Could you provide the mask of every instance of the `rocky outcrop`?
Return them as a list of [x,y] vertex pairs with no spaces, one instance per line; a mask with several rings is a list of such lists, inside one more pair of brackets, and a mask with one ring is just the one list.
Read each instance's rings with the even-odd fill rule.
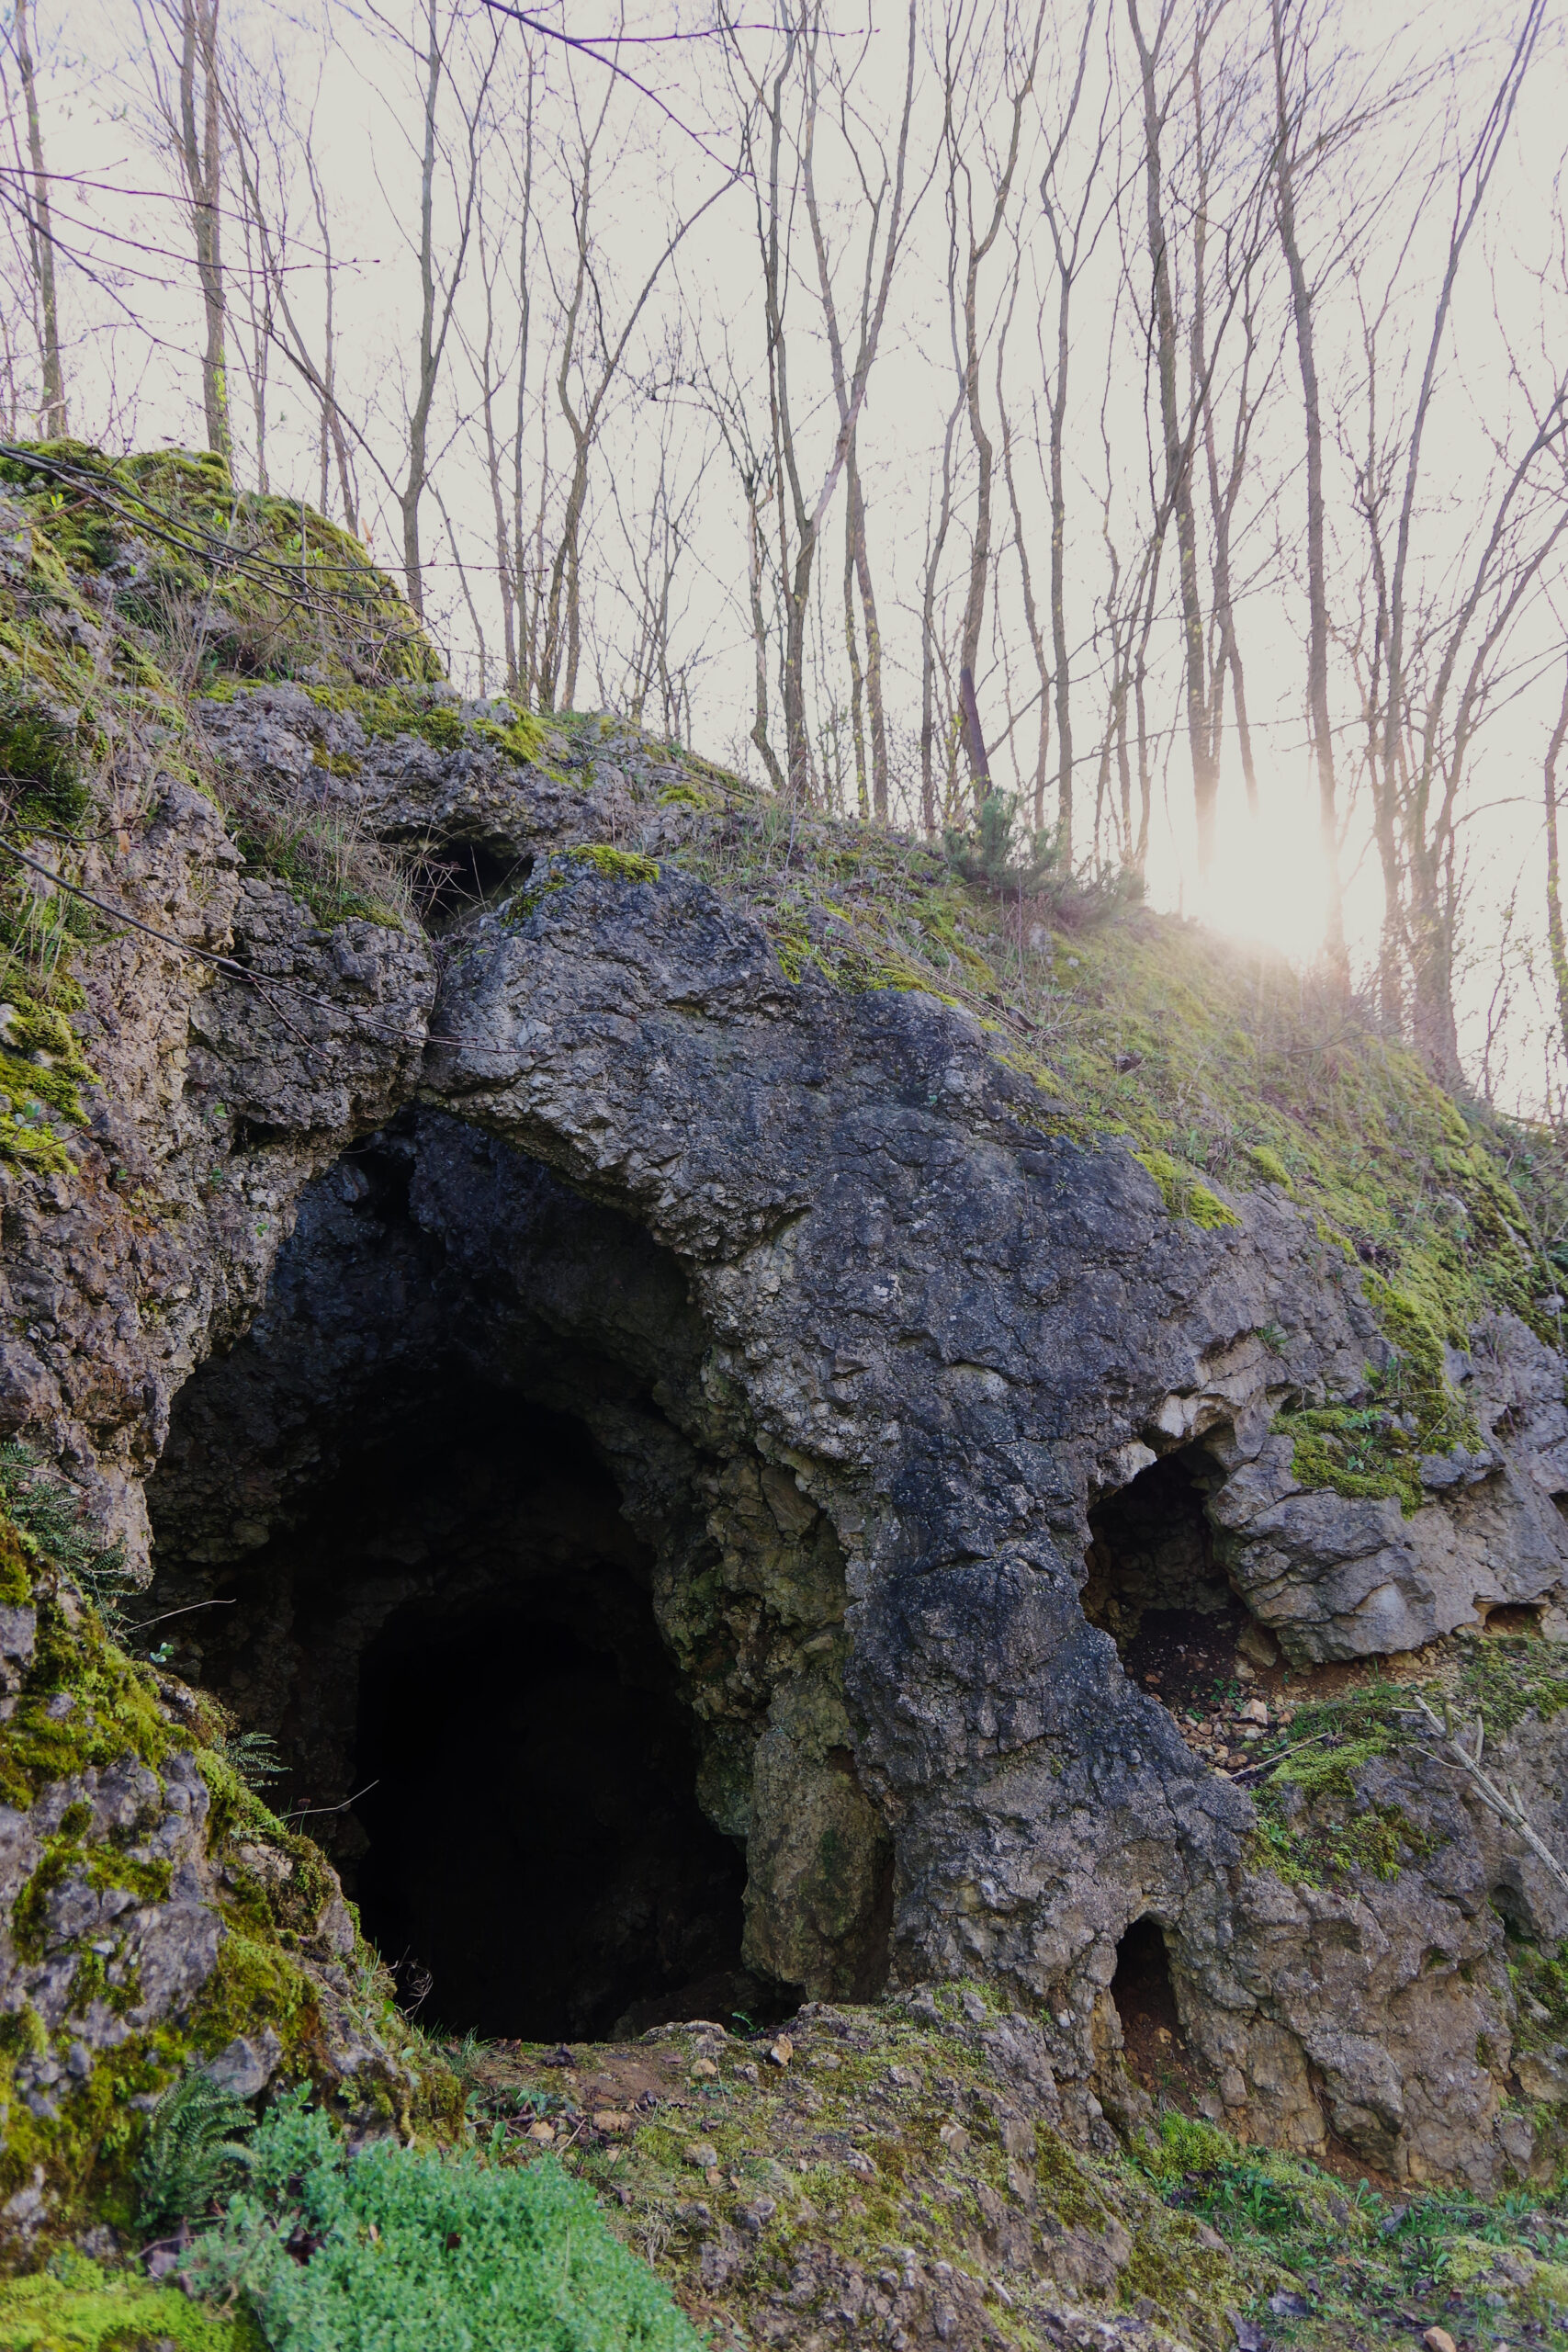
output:
[[[1474,1440],[1424,1461],[1421,1508],[1307,1486],[1275,1417],[1291,1399],[1358,1396],[1388,1352],[1360,1270],[1277,1185],[1233,1192],[1199,1223],[1116,1137],[1074,1135],[970,1012],[903,987],[839,988],[807,956],[791,975],[743,892],[713,887],[734,808],[721,788],[606,723],[562,736],[533,764],[454,720],[457,747],[381,734],[297,689],[265,687],[203,710],[220,756],[311,787],[442,869],[435,942],[359,920],[324,928],[236,856],[208,802],[153,776],[133,852],[88,865],[88,880],[165,936],[123,935],[84,958],[83,1044],[102,1081],[79,1170],[6,1180],[6,1411],[66,1465],[134,1558],[146,1560],[150,1478],[163,1604],[233,1601],[233,1622],[178,1661],[287,1745],[312,1804],[351,1797],[363,1662],[439,1606],[495,1628],[526,1586],[535,1618],[613,1650],[609,1615],[570,1621],[562,1593],[593,1563],[648,1598],[673,1679],[657,1698],[690,1715],[702,1808],[746,1858],[745,1967],[837,1999],[957,1974],[984,1977],[1038,2017],[1066,2129],[1089,2139],[1140,2110],[1120,2071],[1112,1974],[1129,1926],[1160,1923],[1182,2024],[1230,2120],[1256,2135],[1321,2152],[1332,2134],[1392,2175],[1493,2182],[1535,2160],[1509,2065],[1515,2014],[1498,1905],[1539,1944],[1568,1933],[1562,1897],[1453,1771],[1413,1739],[1368,1788],[1411,1828],[1392,1871],[1314,1885],[1271,1868],[1248,1792],[1205,1764],[1080,1605],[1093,1507],[1166,1456],[1188,1448],[1229,1588],[1301,1667],[1407,1651],[1505,1607],[1551,1612],[1568,1568],[1562,1364],[1517,1317],[1493,1316],[1456,1369]],[[458,1526],[447,1555],[428,1512],[398,1562],[362,1464],[436,1492],[417,1459],[423,1428],[464,1384],[584,1431],[619,1504],[606,1535],[584,1498]],[[1563,1834],[1557,1721],[1518,1725],[1506,1758],[1546,1834]],[[323,1496],[357,1497],[364,1527],[321,1519]]]

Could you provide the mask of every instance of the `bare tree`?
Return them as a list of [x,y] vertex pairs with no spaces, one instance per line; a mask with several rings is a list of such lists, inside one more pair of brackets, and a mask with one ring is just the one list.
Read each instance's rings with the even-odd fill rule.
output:
[[739,38],[732,39],[730,52],[749,102],[743,139],[744,169],[753,187],[761,276],[774,476],[781,486],[777,517],[784,629],[783,680],[787,790],[799,802],[810,797],[810,750],[807,714],[807,643],[813,571],[822,527],[852,446],[875,358],[905,227],[906,176],[916,66],[916,13],[910,0],[906,69],[885,223],[879,198],[865,244],[860,322],[853,363],[846,368],[842,349],[834,369],[840,386],[838,431],[814,494],[808,495],[790,385],[785,326],[792,192],[784,186],[782,165],[787,122],[794,141],[818,262],[818,284],[830,345],[840,339],[832,275],[815,187],[815,149],[821,110],[821,25],[806,0],[797,0],[773,72],[752,73]]
[[1110,97],[1102,107],[1093,150],[1085,167],[1076,205],[1070,205],[1061,189],[1063,162],[1081,103],[1095,9],[1091,0],[1085,11],[1077,62],[1060,119],[1048,145],[1039,185],[1040,202],[1050,237],[1055,277],[1055,365],[1047,357],[1043,305],[1037,323],[1042,378],[1046,390],[1050,562],[1049,599],[1057,747],[1057,834],[1060,857],[1070,867],[1075,850],[1075,746],[1071,695],[1071,662],[1066,623],[1067,591],[1066,438],[1074,292],[1103,226],[1104,215],[1090,232],[1090,218],[1107,146]]
[[[473,227],[481,123],[501,37],[494,29],[476,77],[466,89],[449,69],[449,56],[466,18],[456,4],[442,16],[441,0],[423,0],[422,142],[420,148],[417,255],[421,299],[411,395],[406,406],[406,458],[397,496],[401,523],[403,569],[410,604],[418,617],[424,615],[424,586],[421,548],[421,504],[431,473],[431,424],[437,390]],[[438,175],[448,184],[455,213],[455,234],[444,251],[436,243],[435,199]],[[455,141],[446,131],[441,101],[444,80],[453,88],[460,118]]]
[[[1461,266],[1499,164],[1544,19],[1544,0],[1527,0],[1506,55],[1504,70],[1478,133],[1461,146],[1452,175],[1450,224],[1416,392],[1408,413],[1384,422],[1379,409],[1385,366],[1381,340],[1390,315],[1391,294],[1362,312],[1365,424],[1357,471],[1357,502],[1365,532],[1376,620],[1362,694],[1374,818],[1386,897],[1381,981],[1386,1015],[1403,1011],[1402,968],[1409,974],[1411,1030],[1416,1045],[1437,1074],[1452,1082],[1460,1073],[1453,963],[1457,908],[1454,825],[1465,763],[1490,698],[1497,652],[1568,522],[1561,491],[1561,453],[1568,420],[1568,372],[1534,406],[1521,446],[1498,446],[1493,477],[1459,560],[1459,576],[1422,591],[1412,572],[1424,454]],[[1541,486],[1540,461],[1553,466],[1557,478]]]
[[1558,765],[1568,733],[1568,674],[1565,671],[1563,693],[1558,716],[1550,736],[1543,763],[1543,790],[1547,863],[1545,884],[1549,946],[1554,989],[1560,1051],[1568,1057],[1568,933],[1564,930],[1559,833]]
[[[1288,271],[1292,316],[1302,390],[1305,460],[1306,560],[1308,609],[1307,706],[1318,784],[1319,831],[1327,886],[1325,957],[1331,986],[1342,1002],[1349,994],[1349,963],[1345,930],[1339,846],[1339,819],[1329,685],[1329,631],[1323,422],[1312,291],[1304,266],[1296,209],[1299,147],[1306,98],[1307,58],[1301,17],[1289,37],[1285,27],[1285,0],[1269,0],[1275,98],[1275,180],[1278,232]],[[1298,69],[1303,85],[1298,94],[1292,85]]]
[[226,303],[221,240],[223,101],[218,42],[219,0],[136,0],[155,114],[177,163],[193,243],[205,332],[201,366],[202,401],[208,448],[228,461],[232,455],[226,354]]
[[37,295],[42,394],[39,425],[45,438],[63,437],[67,430],[67,409],[60,336],[55,245],[52,231],[50,175],[46,169],[35,65],[29,35],[30,0],[16,0],[11,33],[24,103],[30,175],[30,199],[26,215],[27,245]]
[[[974,12],[960,0],[956,10],[951,6],[943,26],[943,142],[948,160],[950,216],[959,225],[963,263],[959,310],[964,405],[976,462],[976,487],[967,588],[963,620],[959,674],[969,673],[965,736],[970,770],[977,802],[989,787],[988,767],[973,682],[978,663],[993,537],[992,508],[995,452],[983,414],[981,386],[984,334],[979,313],[981,274],[1002,230],[1015,185],[1026,108],[1033,88],[1044,24],[1043,0],[1032,18],[1015,26],[1010,7],[1002,20],[1000,82],[1005,96],[1005,137],[993,154],[985,118],[993,101],[989,91],[975,105],[976,59],[971,43]],[[977,212],[977,159],[984,157],[985,166]]]

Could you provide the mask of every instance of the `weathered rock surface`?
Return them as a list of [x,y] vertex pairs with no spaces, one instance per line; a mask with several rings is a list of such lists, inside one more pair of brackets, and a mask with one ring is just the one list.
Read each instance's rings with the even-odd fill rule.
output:
[[[206,713],[221,755],[342,793],[391,838],[484,854],[471,904],[430,944],[362,922],[321,933],[276,881],[243,874],[207,803],[167,784],[134,859],[97,877],[161,931],[244,965],[248,982],[137,936],[88,957],[85,1046],[104,1080],[79,1178],[6,1178],[5,1410],[83,1482],[106,1527],[146,1557],[144,1482],[152,1472],[171,1607],[220,1582],[248,1630],[253,1719],[299,1737],[320,1803],[349,1795],[354,1672],[392,1610],[444,1589],[438,1557],[331,1604],[318,1648],[298,1634],[293,1584],[245,1585],[247,1557],[276,1564],[346,1448],[400,1430],[454,1368],[585,1426],[616,1485],[700,1740],[703,1805],[748,1857],[748,1963],[837,1997],[964,1973],[988,1978],[1039,2014],[1065,2128],[1100,2134],[1121,2031],[1109,1992],[1119,1939],[1142,1916],[1164,1928],[1183,2024],[1243,2130],[1320,2150],[1330,2132],[1393,2175],[1492,2182],[1531,2163],[1530,2127],[1509,2104],[1512,2006],[1496,1894],[1541,1941],[1568,1932],[1568,1905],[1452,1770],[1412,1744],[1383,1792],[1420,1830],[1395,1877],[1327,1888],[1284,1883],[1259,1860],[1250,1798],[1202,1764],[1080,1607],[1090,1506],[1176,1447],[1197,1448],[1225,1572],[1251,1611],[1301,1664],[1406,1651],[1500,1606],[1551,1607],[1568,1573],[1568,1425],[1560,1361],[1507,1317],[1475,1331],[1462,1379],[1483,1448],[1430,1460],[1421,1510],[1301,1489],[1272,1417],[1287,1394],[1353,1395],[1386,1348],[1351,1265],[1277,1192],[1237,1195],[1231,1227],[1184,1219],[1125,1148],[1050,1134],[1032,1081],[997,1059],[977,1021],[929,997],[788,978],[756,917],[668,862],[656,881],[629,878],[620,852],[671,853],[694,819],[658,796],[675,774],[612,731],[556,773],[517,765],[481,739],[457,752],[378,738],[291,689],[265,688]],[[1560,1718],[1521,1725],[1506,1759],[1547,1835],[1564,1832]],[[556,854],[607,841],[605,862]],[[399,1168],[406,1195],[368,1198]]]

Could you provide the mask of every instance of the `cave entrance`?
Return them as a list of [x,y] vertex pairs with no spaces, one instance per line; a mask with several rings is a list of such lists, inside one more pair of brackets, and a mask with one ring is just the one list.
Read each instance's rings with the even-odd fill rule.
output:
[[[449,1374],[430,1391],[366,1413],[374,1436],[342,1447],[283,1529],[219,1579],[221,1606],[195,1612],[173,1666],[221,1698],[241,1724],[274,1737],[286,1776],[268,1799],[320,1838],[360,1908],[364,1930],[393,1968],[404,2003],[446,2031],[550,2041],[599,2039],[683,2016],[766,2015],[795,2005],[741,1969],[745,1856],[698,1807],[696,1726],[652,1611],[653,1555],[621,1514],[619,1488],[582,1424],[503,1390],[466,1382]],[[170,1563],[160,1580],[170,1592],[190,1586],[192,1566]]]
[[1208,1697],[1216,1679],[1233,1673],[1238,1645],[1267,1663],[1273,1647],[1241,1603],[1216,1558],[1205,1502],[1223,1475],[1201,1444],[1193,1443],[1164,1455],[1089,1510],[1090,1541],[1082,1602],[1088,1619],[1114,1638],[1126,1671],[1171,1706]]
[[1111,1994],[1122,2029],[1124,2064],[1147,2090],[1168,2089],[1184,2068],[1187,2058],[1164,1932],[1156,1919],[1145,1915],[1131,1925],[1119,1941]]
[[521,1606],[484,1608],[457,1623],[418,1608],[400,1614],[366,1655],[361,1669],[356,1768],[372,1785],[355,1808],[369,1848],[355,1874],[364,1929],[395,1965],[406,1997],[424,1997],[442,2024],[537,2040],[599,2040],[691,2008],[727,2016],[741,1996],[739,1952],[745,1861],[695,1805],[693,1726],[671,1685],[650,1616],[619,1577],[601,1570],[569,1591],[548,1583]]

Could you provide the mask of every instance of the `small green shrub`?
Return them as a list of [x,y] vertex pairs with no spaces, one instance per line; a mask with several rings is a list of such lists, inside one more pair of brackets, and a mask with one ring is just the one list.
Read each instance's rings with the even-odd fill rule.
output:
[[85,1524],[81,1492],[46,1464],[35,1449],[21,1440],[0,1445],[0,1505],[22,1538],[23,1549],[46,1555],[98,1608],[107,1620],[115,1614],[127,1589],[122,1546],[103,1547]]
[[[383,2346],[419,2346],[419,2352],[475,2352],[475,2347],[513,2346],[551,2352],[697,2352],[700,2341],[661,2282],[611,2233],[587,2188],[548,2157],[522,2170],[489,2163],[472,2153],[448,2157],[382,2142],[351,2158],[325,2119],[295,2092],[278,2101],[254,2135],[250,2184],[233,2198],[221,2222],[199,2236],[186,2267],[197,2291],[218,2299],[247,2296],[275,2352],[383,2352]],[[309,2247],[304,2262],[288,2249]]]

